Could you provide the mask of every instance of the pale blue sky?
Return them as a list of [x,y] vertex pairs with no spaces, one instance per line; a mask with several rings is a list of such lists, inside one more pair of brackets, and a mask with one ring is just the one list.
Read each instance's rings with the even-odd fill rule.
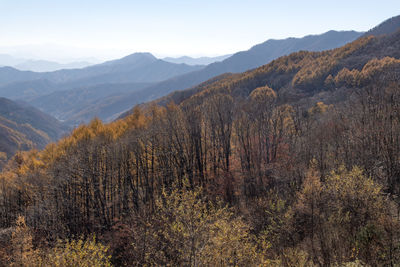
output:
[[[116,57],[138,51],[148,51],[160,56],[169,55],[220,55],[248,49],[253,45],[271,38],[301,37],[305,35],[322,33],[332,29],[337,30],[352,30],[365,31],[388,18],[400,14],[400,0],[337,0],[333,1],[313,0],[307,1],[271,0],[203,0],[199,1],[183,0],[145,0],[139,1],[103,0],[0,0],[0,53],[12,50],[16,53],[21,49],[21,56],[24,49],[36,49],[48,57],[55,56],[50,54],[64,53],[73,56]],[[51,46],[58,47],[52,51]]]

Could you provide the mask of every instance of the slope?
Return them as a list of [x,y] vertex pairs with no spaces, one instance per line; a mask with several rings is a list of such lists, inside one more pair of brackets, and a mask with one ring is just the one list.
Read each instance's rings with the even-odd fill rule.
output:
[[[6,67],[0,68],[0,96],[16,97],[17,93],[10,95],[9,91],[23,92],[29,89],[31,91],[31,95],[35,95],[39,96],[51,92],[76,88],[82,86],[86,86],[98,84],[119,82],[124,83],[130,82],[134,83],[139,82],[158,82],[170,78],[174,76],[201,69],[203,66],[190,66],[183,64],[175,64],[156,59],[154,56],[148,53],[136,53],[120,59],[111,61],[80,69],[72,69],[41,73],[28,71],[19,71],[10,67]],[[43,81],[47,81],[48,85],[44,91],[37,80]]]
[[[250,238],[235,239],[235,246],[244,240],[256,239],[255,246],[264,242],[267,248],[273,246],[283,250],[295,246],[324,261],[323,266],[331,264],[333,259],[346,257],[343,261],[352,261],[354,257],[352,250],[366,229],[377,229],[382,235],[372,234],[367,246],[359,246],[364,251],[356,257],[367,263],[379,258],[373,265],[385,266],[392,262],[385,252],[400,235],[392,230],[398,220],[396,204],[382,201],[398,198],[400,191],[399,175],[400,139],[400,75],[400,32],[387,36],[362,38],[337,49],[321,52],[298,52],[279,58],[264,66],[244,73],[223,75],[183,93],[175,105],[164,107],[151,106],[150,112],[138,108],[130,117],[105,125],[99,119],[78,128],[67,138],[39,153],[28,153],[25,158],[10,165],[13,169],[3,176],[10,181],[4,203],[11,207],[3,213],[12,217],[0,216],[3,224],[9,228],[21,212],[38,221],[35,226],[38,233],[60,233],[80,235],[86,233],[106,234],[104,244],[112,243],[117,235],[123,236],[123,242],[113,250],[118,252],[126,247],[125,236],[126,231],[138,233],[152,229],[151,242],[155,256],[159,251],[160,243],[179,249],[186,234],[179,239],[175,228],[164,233],[176,216],[170,210],[178,210],[179,218],[184,214],[189,227],[194,216],[210,218],[207,207],[201,208],[205,212],[193,213],[184,208],[171,209],[171,203],[183,203],[180,195],[169,202],[168,197],[176,191],[173,184],[185,191],[201,187],[206,199],[216,199],[236,209],[238,218],[246,217],[247,229],[255,229]],[[348,254],[329,245],[326,251],[315,250],[310,242],[314,237],[321,244],[343,244]],[[137,218],[153,213],[158,216],[161,209],[151,209],[155,202],[166,206],[161,217],[151,217],[138,227]],[[309,214],[313,207],[317,207],[315,214],[321,224],[315,228],[319,234],[314,236],[314,224]],[[223,234],[236,235],[229,225],[223,222]],[[196,193],[191,198],[196,204],[203,196]],[[32,166],[27,174],[18,175],[26,166]],[[135,245],[131,245],[126,255],[129,260]],[[266,234],[271,227],[275,230],[271,239]],[[20,205],[21,190],[27,200]],[[261,248],[261,259],[265,260],[265,252]],[[22,189],[13,184],[27,184]],[[320,99],[334,105],[321,104]],[[164,241],[172,233],[172,241]],[[323,259],[324,253],[329,253],[328,259]],[[163,257],[159,265],[166,263]],[[327,230],[334,235],[325,235]]]
[[[106,120],[110,113],[111,114],[120,113],[119,109],[109,111],[101,113],[96,112],[100,109],[98,102],[104,99],[111,101],[116,96],[140,90],[150,85],[149,83],[110,83],[104,84],[84,86],[69,90],[57,91],[41,97],[33,98],[30,102],[30,104],[50,114],[63,121],[68,120],[68,124],[75,125],[87,121],[95,117],[99,117]],[[85,111],[86,114],[82,116],[76,115]]]
[[[297,99],[303,97],[306,91],[305,87],[312,91],[326,89],[325,79],[330,75],[334,77],[340,69],[348,63],[346,67],[350,69],[355,68],[361,69],[367,62],[375,57],[381,58],[387,56],[398,58],[399,50],[397,37],[400,29],[400,15],[387,20],[381,23],[363,35],[363,37],[370,37],[374,46],[369,52],[364,54],[362,46],[357,57],[351,57],[340,63],[336,62],[338,59],[334,56],[329,59],[324,56],[320,56],[321,62],[312,64],[307,60],[300,61],[305,65],[299,66],[300,65],[283,66],[293,63],[292,60],[299,60],[298,57],[319,57],[317,53],[307,53],[303,52],[292,54],[291,57],[283,57],[276,61],[255,70],[247,72],[244,79],[249,79],[248,75],[252,76],[255,73],[263,73],[265,68],[273,69],[273,64],[279,64],[278,70],[269,73],[273,78],[270,85],[279,87],[274,89],[282,88],[281,93],[290,99]],[[168,96],[155,101],[164,104],[170,101],[179,103],[197,92],[204,90],[210,87],[219,87],[219,84],[233,84],[229,86],[236,86],[234,79],[241,79],[242,75],[226,75],[214,78],[217,82],[208,81],[190,89],[180,91],[179,82],[179,78],[161,83],[146,89],[150,91],[164,90],[169,93],[173,91],[167,88],[176,88],[175,92]],[[336,33],[331,31],[325,34],[325,38],[313,43],[315,49],[325,43],[329,43],[330,37],[333,37]],[[191,77],[191,73],[181,77],[185,84],[185,88],[189,88]],[[204,73],[212,67],[232,59],[229,58],[221,63],[212,64],[197,73]],[[138,103],[135,99],[134,93],[131,98],[134,104]],[[276,41],[268,41],[263,44],[267,44],[272,45]],[[304,38],[314,39],[318,36],[309,36]],[[255,46],[252,49],[256,51],[262,47]],[[314,79],[319,79],[318,84],[313,84]],[[293,42],[293,38],[288,38],[288,43]],[[242,57],[241,53],[238,53],[233,56]],[[354,41],[353,46],[357,46],[357,41]],[[379,35],[382,38],[372,38]],[[261,83],[267,81],[264,77]],[[282,68],[289,70],[283,72]],[[293,71],[295,70],[300,71],[299,73]],[[350,31],[346,33],[352,35]],[[152,100],[148,97],[147,101]],[[326,53],[335,53],[331,51]],[[126,116],[123,113],[121,117]],[[282,63],[279,61],[287,61]],[[381,36],[383,34],[388,36]],[[237,62],[239,60],[232,60]]]
[[50,142],[58,140],[68,129],[54,118],[32,107],[22,103],[17,103],[5,98],[0,98],[0,153],[4,163],[4,159],[11,157],[18,150],[29,150],[33,148],[42,148]]
[[390,34],[396,31],[400,28],[400,15],[388,19],[372,29],[365,33],[364,36],[369,36],[374,35],[372,36],[377,36],[385,34]]
[[[179,90],[191,87],[217,75],[227,72],[239,72],[262,65],[281,55],[300,50],[321,50],[339,46],[358,37],[361,33],[353,32],[337,32],[331,31],[324,34],[299,38],[290,38],[283,40],[270,40],[254,47],[247,51],[237,53],[221,62],[211,64],[204,68],[200,66],[190,66],[183,64],[174,64],[157,59],[149,53],[136,53],[118,60],[107,62],[79,70],[65,70],[49,73],[41,73],[37,81],[16,83],[0,88],[0,92],[12,92],[4,96],[15,98],[20,96],[45,112],[64,120],[73,125],[82,121],[86,122],[95,116],[105,119],[115,118],[118,114],[127,110],[134,104],[152,100],[165,95],[175,90]],[[64,96],[51,102],[47,102],[47,96],[40,100],[43,95],[50,94],[55,91],[63,91],[96,85],[107,84],[111,92],[118,91],[115,87],[115,83],[132,83],[132,89],[116,94],[102,95],[102,99],[94,99],[92,103],[84,102],[81,106],[79,101],[75,103],[74,107],[65,112],[64,103],[73,103],[74,99],[67,100]],[[136,83],[158,83],[137,91]],[[42,87],[43,79],[49,82]],[[75,94],[69,94],[74,96],[80,98]]]
[[[190,105],[198,105],[208,101],[207,99],[217,94],[228,94],[238,99],[247,98],[254,89],[267,85],[277,91],[279,103],[306,103],[318,101],[323,101],[329,103],[345,99],[352,92],[351,88],[362,87],[367,83],[383,86],[391,82],[397,82],[400,75],[400,49],[400,31],[391,34],[378,37],[370,36],[359,39],[342,47],[327,51],[319,52],[300,51],[277,59],[259,68],[238,74],[226,74],[203,83],[190,89],[174,92],[151,103],[164,105],[172,101],[177,104],[186,103]],[[122,118],[132,112],[128,112],[120,116]]]
[[242,72],[266,64],[274,59],[292,52],[303,50],[318,51],[339,47],[358,38],[362,33],[351,31],[346,31],[340,32],[334,31],[330,31],[320,35],[311,35],[301,38],[290,38],[282,40],[269,40],[253,47],[247,51],[239,52],[226,59],[221,62],[217,62],[209,65],[201,70],[178,76],[149,87],[141,91],[132,93],[121,98],[121,100],[108,103],[108,100],[103,100],[102,105],[108,109],[114,109],[111,107],[121,107],[128,108],[126,103],[137,104],[153,100],[168,94],[173,91],[186,89],[201,83],[211,78],[227,72]]

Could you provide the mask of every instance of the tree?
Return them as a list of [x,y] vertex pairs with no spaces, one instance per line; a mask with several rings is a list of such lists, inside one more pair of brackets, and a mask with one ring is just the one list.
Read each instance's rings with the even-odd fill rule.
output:
[[144,252],[143,256],[130,263],[132,265],[141,265],[145,264],[154,265],[197,266],[205,266],[209,265],[220,266],[232,265],[239,266],[255,264],[258,259],[255,244],[252,240],[248,226],[244,223],[240,217],[236,217],[228,208],[220,203],[212,203],[206,199],[200,186],[192,191],[188,189],[187,181],[181,189],[175,182],[172,190],[165,189],[156,202],[156,211],[149,222],[132,225],[132,232],[136,233],[135,242],[132,247],[136,252],[132,254],[140,255]]
[[12,234],[11,242],[12,252],[10,259],[10,266],[34,266],[39,265],[40,261],[38,256],[38,252],[33,248],[32,239],[32,234],[30,228],[26,225],[25,218],[21,216],[19,216],[15,224],[16,224],[15,229]]
[[[296,233],[301,235],[300,239],[304,239],[310,249],[311,249],[310,253],[313,257],[314,264],[321,265],[320,259],[321,255],[324,259],[324,264],[328,264],[330,259],[326,257],[328,252],[324,244],[323,220],[324,220],[323,214],[324,206],[323,186],[320,180],[320,175],[316,168],[316,161],[314,160],[311,164],[310,168],[307,172],[304,180],[302,189],[298,194],[296,203],[293,210],[294,226]],[[318,248],[320,248],[320,252]]]
[[315,169],[308,172],[302,190],[298,195],[296,204],[293,211],[293,225],[295,232],[300,233],[299,239],[306,243],[315,264],[324,265],[336,263],[343,263],[359,259],[372,265],[390,265],[396,258],[396,252],[392,248],[396,246],[393,238],[399,234],[392,230],[395,223],[396,224],[387,208],[392,206],[391,202],[382,196],[382,187],[371,179],[365,176],[359,167],[355,167],[350,170],[340,167],[337,171],[333,171],[326,177],[326,181],[323,185]]
[[108,248],[105,246],[97,242],[94,238],[85,240],[82,238],[75,240],[58,241],[58,242],[54,248],[47,252],[47,256],[45,256],[43,262],[41,266],[69,267],[78,266],[87,267],[92,266],[107,267],[111,266],[110,260],[110,256],[107,255]]

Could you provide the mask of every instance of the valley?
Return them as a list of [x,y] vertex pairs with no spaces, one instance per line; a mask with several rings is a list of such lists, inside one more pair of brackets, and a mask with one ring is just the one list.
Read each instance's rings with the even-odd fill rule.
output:
[[42,72],[24,71],[8,66],[0,67],[0,266],[354,266],[397,266],[400,262],[400,21],[398,16],[386,20],[367,31],[333,31],[296,38],[269,39],[246,50],[217,57],[157,57],[147,52],[137,52],[121,58],[78,68]]

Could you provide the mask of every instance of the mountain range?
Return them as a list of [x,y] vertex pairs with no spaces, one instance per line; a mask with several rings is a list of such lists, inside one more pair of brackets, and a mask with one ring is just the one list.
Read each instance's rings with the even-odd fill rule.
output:
[[[145,100],[109,123],[96,119],[77,127],[62,139],[40,151],[21,152],[5,163],[15,150],[41,147],[53,137],[57,138],[60,123],[23,103],[0,98],[0,168],[5,164],[0,176],[0,263],[23,266],[40,265],[52,266],[66,262],[88,266],[166,266],[224,266],[234,262],[238,266],[396,266],[400,258],[399,242],[400,156],[400,20],[394,18],[365,33],[345,32],[329,32],[319,36],[268,41],[224,60],[193,71],[157,82],[164,67],[178,68],[177,64],[155,59],[149,53],[140,53],[78,71],[51,73],[37,79],[50,93],[45,95],[39,90],[25,99],[64,118],[69,125],[88,120],[95,115],[111,120],[127,107]],[[153,74],[144,73],[143,69],[161,65]],[[345,43],[343,35],[355,40]],[[40,246],[34,246],[31,240],[38,240]],[[30,82],[19,80],[15,85]],[[335,47],[340,41],[346,44]]]
[[[400,26],[397,31],[378,37],[374,36],[364,37],[339,48],[320,52],[301,51],[284,56],[258,68],[237,74],[226,74],[214,78],[187,90],[177,91],[147,104],[165,105],[172,102],[179,105],[200,105],[207,102],[213,96],[219,94],[228,94],[237,99],[247,99],[254,90],[266,86],[273,88],[277,93],[279,103],[290,104],[314,104],[319,101],[330,104],[347,100],[355,92],[351,89],[369,86],[378,86],[385,87],[389,86],[394,82],[398,82],[400,71]],[[122,114],[121,118],[131,113]]]
[[82,61],[67,63],[64,64],[52,61],[42,60],[27,60],[23,62],[13,66],[15,68],[19,70],[24,70],[38,72],[48,72],[55,71],[63,69],[74,69],[87,67],[91,65],[93,65],[93,63]]
[[[75,117],[71,118],[73,122],[84,117],[84,121],[98,114],[102,114],[101,119],[108,120],[115,118],[115,115],[131,107],[132,105],[150,101],[168,94],[173,91],[186,89],[196,85],[220,74],[232,72],[236,73],[260,66],[269,62],[278,57],[294,52],[302,50],[317,51],[339,47],[346,43],[353,41],[364,33],[351,31],[347,32],[341,32],[331,31],[321,35],[317,35],[307,36],[303,38],[290,38],[282,40],[270,40],[255,46],[247,51],[239,52],[220,62],[213,63],[200,70],[192,72],[166,80],[143,89],[125,95],[113,96],[113,98],[103,100],[97,103],[101,107],[101,110],[107,110],[107,112],[101,113],[96,113],[91,109],[87,109],[82,113]],[[46,111],[44,107],[41,108]]]
[[[110,61],[81,69],[62,70],[42,73],[27,71],[19,71],[10,67],[6,67],[0,68],[0,95],[6,97],[14,99],[29,100],[33,97],[37,97],[58,91],[68,90],[82,87],[110,83],[152,83],[164,80],[174,76],[200,69],[203,66],[190,66],[183,64],[176,64],[163,61],[156,58],[152,55],[148,53],[136,53],[117,60]],[[112,94],[112,87],[109,92]]]
[[[114,60],[80,69],[62,70],[51,72],[42,72],[21,71],[8,67],[0,68],[0,95],[4,97],[26,101],[30,104],[72,126],[87,122],[95,117],[108,121],[112,120],[135,105],[165,96],[172,92],[187,89],[225,73],[238,73],[261,66],[272,61],[277,58],[298,51],[322,51],[336,48],[353,41],[364,35],[390,32],[398,23],[398,18],[392,18],[366,33],[351,31],[331,31],[318,35],[309,35],[302,38],[289,38],[281,40],[270,40],[254,46],[248,50],[236,53],[219,62],[215,62],[205,66],[173,63],[158,59],[149,53],[135,53],[120,59]],[[186,57],[178,59],[166,59],[181,62],[192,59]]]
[[[386,82],[390,82],[389,73],[400,73],[396,63],[386,58],[400,59],[400,15],[387,20],[365,33],[355,33],[356,40],[338,48],[319,52],[317,48],[306,51],[301,51],[288,54],[272,61],[266,65],[237,74],[227,72],[185,90],[176,90],[165,96],[146,103],[146,105],[152,104],[163,105],[170,103],[180,104],[184,102],[192,103],[191,98],[202,99],[218,92],[228,92],[235,97],[247,97],[255,88],[265,86],[266,82],[280,94],[282,101],[291,102],[304,102],[308,99],[313,97],[319,100],[323,100],[328,103],[337,101],[343,98],[336,95],[345,93],[339,87],[355,87],[351,83],[340,81],[342,79],[351,79],[351,75],[355,75],[356,71],[365,71],[364,76],[380,75],[386,77]],[[304,38],[321,41],[312,43],[317,47],[325,43],[329,43],[329,39],[334,38],[339,32],[330,31],[325,34],[326,38],[320,39],[315,36],[308,36]],[[263,46],[270,45],[276,41],[270,40],[249,50],[250,54],[257,54],[253,51],[261,50]],[[241,57],[245,58],[245,52],[240,52],[222,62],[235,61]],[[340,71],[354,70],[353,74],[343,78]],[[287,42],[296,43],[296,38],[287,38]],[[122,114],[120,118],[126,117],[132,110]],[[337,90],[332,93],[325,93],[333,89]],[[199,73],[212,66],[216,63],[208,66]],[[345,32],[351,36],[353,32]],[[298,42],[306,41],[300,38]]]
[[213,63],[200,70],[167,80],[144,89],[125,96],[120,99],[113,98],[113,101],[107,103],[107,99],[101,102],[103,107],[113,110],[113,107],[126,107],[133,103],[137,104],[150,101],[161,97],[175,91],[175,100],[191,94],[190,93],[199,89],[195,86],[204,82],[201,87],[222,79],[231,75],[223,73],[237,73],[261,66],[281,56],[289,54],[298,51],[323,51],[340,47],[361,37],[388,35],[392,34],[400,29],[400,15],[389,19],[378,25],[366,33],[351,31],[330,31],[320,35],[311,35],[300,38],[289,38],[282,40],[269,40],[253,47],[247,51],[239,52],[220,62]]
[[225,55],[214,57],[201,57],[195,58],[187,56],[177,57],[178,58],[169,57],[163,58],[163,60],[168,62],[180,64],[195,65],[208,65],[215,62],[219,62],[231,56],[230,53],[229,55]]
[[19,70],[26,71],[42,72],[46,72],[55,71],[63,69],[69,69],[82,68],[95,64],[90,62],[84,61],[76,61],[68,63],[60,63],[53,61],[43,60],[31,59],[27,59],[17,58],[10,55],[4,54],[0,54],[0,66],[7,66],[15,68]]
[[[158,59],[149,53],[136,53],[117,60],[110,61],[81,69],[63,70],[52,72],[41,73],[17,70],[12,68],[0,68],[0,94],[5,97],[24,100],[44,111],[72,125],[87,121],[96,116],[107,121],[114,119],[133,105],[155,99],[168,94],[173,91],[186,89],[226,72],[240,72],[263,65],[280,56],[293,52],[303,50],[318,51],[338,47],[359,37],[362,33],[353,31],[343,32],[332,31],[319,35],[313,35],[302,38],[290,38],[282,40],[269,40],[253,47],[247,51],[239,52],[221,61],[210,64],[205,67],[201,65],[190,66],[186,64],[177,64]],[[97,97],[92,98],[84,97],[98,93]]]

